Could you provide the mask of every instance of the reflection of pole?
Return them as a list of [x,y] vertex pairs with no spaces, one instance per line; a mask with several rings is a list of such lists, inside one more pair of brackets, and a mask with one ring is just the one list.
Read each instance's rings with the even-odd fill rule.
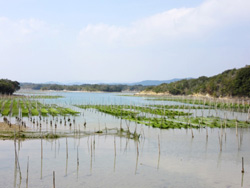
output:
[[55,171],[53,171],[53,188],[55,188]]
[[114,151],[116,157],[116,140],[114,135]]
[[193,139],[194,137],[192,126],[190,123],[190,119],[188,124],[190,125],[192,137]]
[[19,186],[17,187],[21,188],[21,185],[22,181],[20,177],[19,180]]
[[136,162],[135,175],[137,171],[138,161],[139,153],[138,140],[137,143],[137,151]]
[[15,159],[17,163],[19,170],[20,180],[20,182],[22,178],[20,166],[17,153],[16,148],[16,142],[15,131],[14,133],[14,143],[15,155]]
[[238,127],[237,118],[236,121],[236,136],[238,136]]
[[68,146],[67,137],[66,140],[66,158],[68,158]]
[[58,140],[58,154],[59,156],[60,144],[60,140]]
[[208,127],[206,125],[206,138],[208,138]]
[[79,167],[79,157],[78,146],[77,149],[77,164]]
[[240,148],[241,148],[243,140],[243,133],[241,129],[240,136]]
[[160,157],[160,138],[158,134],[158,160],[157,169],[159,169]]
[[120,151],[122,151],[122,137],[120,135]]
[[93,146],[94,158],[94,162],[95,160],[95,134],[94,134]]
[[127,151],[128,143],[129,143],[129,139],[127,137],[126,142],[126,144],[124,150],[124,152]]
[[16,188],[16,184],[17,172],[17,161],[15,156],[15,162],[14,175],[14,188]]
[[28,181],[29,167],[29,158],[28,156],[27,167],[27,171],[26,184],[26,188],[28,188]]
[[249,121],[250,117],[250,108],[249,106],[248,112],[247,121]]
[[77,177],[78,179],[79,166],[79,157],[78,146],[77,148]]
[[55,155],[54,153],[55,157],[56,158],[57,145],[57,140],[55,138]]
[[244,157],[242,157],[242,171],[240,172],[244,173]]
[[88,135],[87,143],[88,149],[88,154],[89,152],[89,137]]
[[114,172],[115,172],[116,158],[116,140],[114,135]]
[[220,151],[222,151],[222,135],[221,137],[218,131],[219,144],[220,146]]
[[66,167],[65,174],[67,177],[67,173],[68,161],[68,146],[67,137],[66,139]]
[[43,160],[43,147],[42,136],[41,138],[41,172],[40,179],[42,179],[42,174]]
[[92,136],[91,138],[91,156],[90,167],[90,171],[92,174]]

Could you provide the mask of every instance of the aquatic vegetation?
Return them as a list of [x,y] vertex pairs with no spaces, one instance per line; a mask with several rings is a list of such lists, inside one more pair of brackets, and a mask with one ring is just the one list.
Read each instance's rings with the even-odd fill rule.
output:
[[32,116],[38,116],[39,115],[39,111],[35,108],[31,109],[31,112]]
[[58,112],[55,108],[49,108],[49,110],[48,110],[51,115],[54,116],[58,115],[59,114],[59,110]]
[[64,109],[66,110],[67,114],[75,115],[80,113],[69,108]]
[[145,100],[156,101],[171,101],[189,104],[196,105],[201,105],[200,108],[204,108],[223,109],[228,109],[236,111],[242,111],[242,110],[246,112],[250,107],[250,101],[243,100],[237,99],[224,99],[210,98],[200,97],[202,98],[196,97],[190,97],[184,96],[186,97],[180,96],[172,96],[170,97],[162,97],[152,98],[148,98]]
[[49,112],[46,108],[41,108],[40,112],[41,111],[42,116],[46,116]]
[[[176,128],[187,128],[194,127],[192,128],[212,127],[210,128],[217,127],[236,127],[236,120],[221,119],[217,117],[191,117],[192,113],[188,113],[178,110],[172,108],[180,107],[176,105],[175,106],[159,105],[141,106],[121,105],[74,105],[80,108],[85,109],[91,108],[103,113],[111,115],[116,117],[134,122],[145,125],[163,129]],[[246,127],[250,126],[250,122],[246,121],[237,121],[239,127]]]
[[61,107],[57,105],[47,105],[43,104],[40,102],[31,98],[23,97],[23,96],[19,98],[17,97],[5,97],[1,98],[0,103],[0,108],[1,106],[0,113],[1,115],[6,116],[10,115],[13,116],[19,116],[20,114],[25,117],[30,116],[40,116],[38,115],[45,116],[50,115],[54,116],[61,115],[63,116],[68,115],[74,115],[74,116],[79,114],[80,113],[69,108]]
[[52,99],[65,98],[63,96],[57,95],[33,95],[28,97],[31,97],[29,98],[38,99]]

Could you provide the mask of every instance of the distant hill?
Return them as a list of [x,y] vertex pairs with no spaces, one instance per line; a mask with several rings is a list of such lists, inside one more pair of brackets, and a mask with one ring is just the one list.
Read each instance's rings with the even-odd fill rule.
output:
[[[137,85],[150,86],[154,86],[159,85],[165,83],[170,83],[175,82],[183,79],[177,78],[173,78],[175,79],[167,80],[147,80],[143,81],[130,84],[128,85]],[[190,78],[184,78],[187,79],[192,79]]]
[[158,86],[151,86],[146,88],[143,92],[150,92],[150,91],[158,93],[169,93],[175,95],[188,95],[197,93],[206,95],[207,94],[216,97],[223,96],[221,97],[229,96],[246,97],[250,97],[250,66],[248,65],[239,69],[235,69],[227,70],[220,74],[211,77],[207,77],[203,76],[196,79],[188,79],[190,80],[185,79],[167,84],[162,84]]

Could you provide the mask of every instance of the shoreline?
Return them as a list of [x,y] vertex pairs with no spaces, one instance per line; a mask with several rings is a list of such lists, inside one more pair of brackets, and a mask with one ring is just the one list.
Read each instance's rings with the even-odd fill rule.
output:
[[136,96],[147,97],[157,97],[161,98],[168,97],[173,97],[180,98],[180,97],[201,98],[211,99],[218,100],[216,99],[223,100],[250,100],[250,98],[246,97],[232,97],[228,96],[222,97],[214,97],[208,94],[203,94],[197,93],[190,95],[173,95],[168,92],[162,93],[158,93],[151,91],[144,91],[133,94]]
[[31,91],[44,93],[42,92],[64,92],[79,93],[132,93],[134,94],[138,92],[139,91],[126,91],[128,90],[119,92],[118,91],[116,92],[99,91],[89,91],[83,90],[79,91],[63,90],[41,90],[25,89],[21,89],[14,94],[18,95],[19,92],[26,92]]

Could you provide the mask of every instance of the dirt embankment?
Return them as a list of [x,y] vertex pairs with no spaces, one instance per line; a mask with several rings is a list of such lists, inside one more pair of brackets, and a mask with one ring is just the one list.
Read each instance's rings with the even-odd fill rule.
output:
[[142,91],[138,93],[135,93],[135,95],[142,96],[171,96],[171,94],[167,92],[163,93],[158,93],[151,91]]
[[[185,95],[188,97],[206,98],[214,99],[231,100],[242,100],[246,101],[250,100],[250,98],[246,97],[239,97],[225,96],[215,97],[208,94],[195,93],[191,95]],[[162,93],[158,93],[151,91],[144,91],[134,94],[137,96],[153,96],[151,97],[157,96],[162,97],[166,96],[183,97],[183,95],[173,95],[168,92]]]
[[13,123],[10,127],[7,123],[3,122],[0,122],[0,132],[9,132],[20,131],[18,130],[23,131],[25,131],[27,128],[22,127],[24,126],[20,126],[20,130],[18,125],[13,125]]

